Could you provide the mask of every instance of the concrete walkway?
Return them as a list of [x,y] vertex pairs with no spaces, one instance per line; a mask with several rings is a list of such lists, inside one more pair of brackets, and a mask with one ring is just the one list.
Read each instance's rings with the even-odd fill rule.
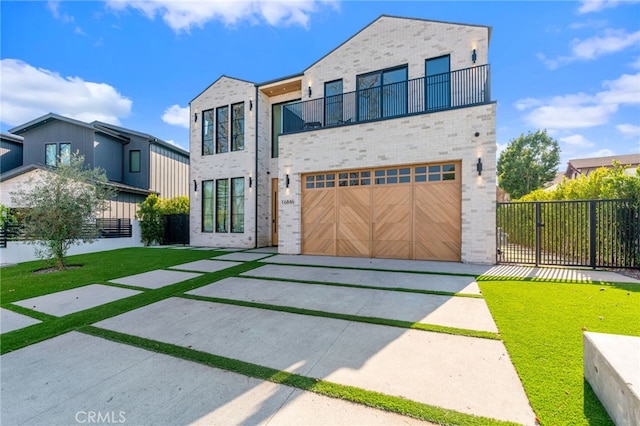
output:
[[[94,326],[339,384],[346,385],[473,415],[533,425],[536,419],[502,341],[330,318],[321,312],[404,321],[474,331],[498,332],[475,279],[479,275],[495,279],[518,278],[577,280],[587,282],[637,282],[621,275],[601,271],[459,264],[438,262],[275,255],[272,249],[228,253],[205,260],[174,265],[170,268],[114,279],[110,285],[95,284],[14,303],[23,307],[61,316],[135,295],[139,299],[147,292],[198,277],[198,288],[98,322]],[[414,419],[213,368],[73,331],[1,356],[0,369],[2,380],[2,424],[60,424],[89,423],[88,414],[107,416],[110,423],[144,424],[310,424],[329,425],[425,424]],[[263,308],[239,306],[214,300],[193,300],[192,295],[317,311],[317,315],[304,315]],[[264,266],[218,281],[207,281],[202,278],[248,261],[257,261]],[[25,316],[2,310],[2,333],[38,322]],[[134,286],[135,290],[115,286]]]

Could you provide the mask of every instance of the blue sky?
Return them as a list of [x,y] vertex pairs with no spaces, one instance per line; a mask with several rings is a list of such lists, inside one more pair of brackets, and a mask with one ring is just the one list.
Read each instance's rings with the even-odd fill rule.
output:
[[50,112],[86,121],[101,120],[150,134],[188,149],[188,102],[222,74],[258,83],[300,72],[382,14],[485,25],[493,27],[489,56],[492,69],[492,96],[497,102],[497,140],[499,149],[521,134],[545,128],[561,144],[561,170],[569,159],[605,155],[640,153],[640,4],[637,0],[445,2],[425,1],[321,1],[311,0],[179,2],[175,0],[51,1],[0,1],[0,129],[4,131]]

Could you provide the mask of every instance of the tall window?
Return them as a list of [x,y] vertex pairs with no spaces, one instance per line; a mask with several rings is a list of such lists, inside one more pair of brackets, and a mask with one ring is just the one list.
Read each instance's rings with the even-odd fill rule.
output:
[[231,151],[240,151],[244,150],[244,102],[239,103],[231,105],[231,118],[232,122],[231,131]]
[[229,140],[228,142],[229,134],[229,107],[227,106],[216,108],[216,153],[224,153],[229,151]]
[[426,110],[431,110],[447,108],[450,106],[450,55],[425,60],[425,77],[426,105]]
[[70,165],[71,159],[71,144],[67,142],[65,143],[51,143],[45,144],[45,164],[49,166],[66,165]]
[[391,69],[378,71],[358,76],[357,79],[358,116],[359,120],[369,120],[406,114],[407,108],[407,77],[408,75],[407,66],[404,66]]
[[60,143],[59,145],[60,153],[59,151],[59,156],[60,164],[63,165],[70,165],[71,161],[71,144],[69,143]]
[[129,153],[129,172],[132,173],[140,173],[141,169],[141,151],[139,150],[130,150]]
[[296,108],[288,109],[283,108],[287,105],[291,105],[294,107],[299,103],[300,99],[274,105],[272,107],[272,158],[278,158],[279,154],[279,135],[285,130],[289,131],[293,129],[302,129],[303,121],[300,117],[300,113],[297,113],[293,110]]
[[223,232],[228,232],[229,209],[228,208],[229,201],[228,186],[228,179],[220,179],[216,181],[216,232],[220,233]]
[[335,125],[344,120],[343,113],[343,80],[336,80],[325,83],[324,87],[325,93],[325,122],[327,126]]
[[214,153],[214,115],[213,110],[207,110],[202,113],[203,117],[202,122],[202,155],[210,155]]
[[53,143],[54,144],[46,144],[45,147],[45,164],[49,166],[56,166],[57,164],[57,144]]
[[214,185],[212,180],[202,181],[202,232],[213,232],[214,228]]
[[244,178],[231,178],[231,233],[244,233]]

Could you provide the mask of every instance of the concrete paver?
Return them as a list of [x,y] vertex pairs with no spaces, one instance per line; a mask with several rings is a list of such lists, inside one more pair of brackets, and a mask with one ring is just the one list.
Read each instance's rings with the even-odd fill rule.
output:
[[151,289],[155,289],[174,284],[200,276],[201,274],[189,272],[185,272],[162,270],[156,270],[112,280],[110,282],[118,284],[127,285]]
[[251,278],[240,278],[232,277],[188,292],[188,294],[253,302],[369,317],[376,317],[475,330],[494,332],[499,332],[484,299],[367,289],[262,280]]
[[26,308],[56,316],[62,316],[77,312],[121,299],[135,295],[140,293],[140,291],[98,284],[94,284],[85,286],[19,301],[12,303]]
[[76,332],[72,332],[1,356],[2,395],[1,416],[3,424],[60,425],[98,423],[117,424],[268,424],[277,425],[310,424],[361,425],[426,424],[413,419],[255,379]]
[[396,288],[431,291],[440,291],[453,293],[476,294],[481,294],[480,290],[473,277],[445,275],[422,274],[407,272],[394,272],[351,269],[321,268],[309,266],[298,266],[270,264],[246,272],[241,275],[264,278],[273,278],[306,281],[310,281],[379,287]]
[[42,322],[26,315],[19,314],[8,309],[0,308],[0,333],[4,333],[19,329],[35,324]]
[[195,261],[170,267],[170,269],[177,269],[182,270],[202,272],[209,273],[215,272],[236,266],[240,264],[240,262],[236,262],[212,260],[207,260],[203,260]]
[[534,425],[534,416],[518,377],[502,342],[498,341],[367,324],[178,298],[172,298],[99,322],[96,326],[170,343],[193,347],[194,349],[343,384],[355,386],[471,414],[518,422],[527,425]]
[[218,256],[214,259],[220,260],[241,261],[253,261],[257,260],[262,259],[269,256],[269,254],[259,253],[237,252]]
[[277,254],[278,252],[278,247],[276,246],[272,246],[270,247],[265,247],[253,249],[246,250],[246,252],[256,253],[260,253]]
[[349,268],[375,269],[397,271],[404,271],[479,275],[491,269],[493,265],[466,264],[454,262],[448,262],[413,260],[383,259],[307,255],[278,255],[262,260],[267,263],[272,263],[315,266],[325,266]]

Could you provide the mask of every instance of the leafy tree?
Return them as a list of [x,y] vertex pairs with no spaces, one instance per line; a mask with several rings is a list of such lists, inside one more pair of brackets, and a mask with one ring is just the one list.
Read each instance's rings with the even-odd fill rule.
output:
[[190,210],[190,204],[189,197],[185,196],[178,196],[173,198],[167,199],[161,199],[161,210],[164,215],[179,214],[188,214]]
[[541,187],[554,179],[560,160],[560,150],[558,142],[547,135],[546,131],[537,130],[536,132],[522,135],[511,141],[507,147],[500,155],[497,165],[499,186],[505,190],[514,199],[519,198]]
[[163,216],[161,205],[161,199],[155,194],[150,194],[143,202],[139,204],[139,208],[136,214],[136,218],[140,221],[141,233],[142,242],[146,245],[157,244],[161,243],[164,235]]
[[189,197],[185,196],[180,196],[169,199],[164,199],[159,197],[155,194],[151,194],[140,205],[135,217],[140,221],[142,240],[145,245],[148,245],[156,243],[161,244],[164,237],[164,216],[175,214],[188,214],[190,209]]
[[587,175],[579,175],[574,179],[565,179],[557,185],[555,189],[551,190],[538,189],[520,198],[519,201],[577,200],[604,199],[631,199],[640,204],[640,168],[636,169],[635,176],[626,172],[627,167],[614,160],[614,168],[601,167]]
[[84,157],[76,153],[72,154],[68,164],[60,162],[59,166],[30,180],[30,189],[12,192],[12,202],[24,210],[24,233],[29,238],[28,242],[36,246],[36,255],[43,259],[54,259],[56,268],[60,270],[65,268],[67,251],[73,245],[94,241],[98,234],[96,223],[96,215],[107,209],[109,200],[115,196],[116,192],[108,183],[106,175],[102,169],[85,167]]

